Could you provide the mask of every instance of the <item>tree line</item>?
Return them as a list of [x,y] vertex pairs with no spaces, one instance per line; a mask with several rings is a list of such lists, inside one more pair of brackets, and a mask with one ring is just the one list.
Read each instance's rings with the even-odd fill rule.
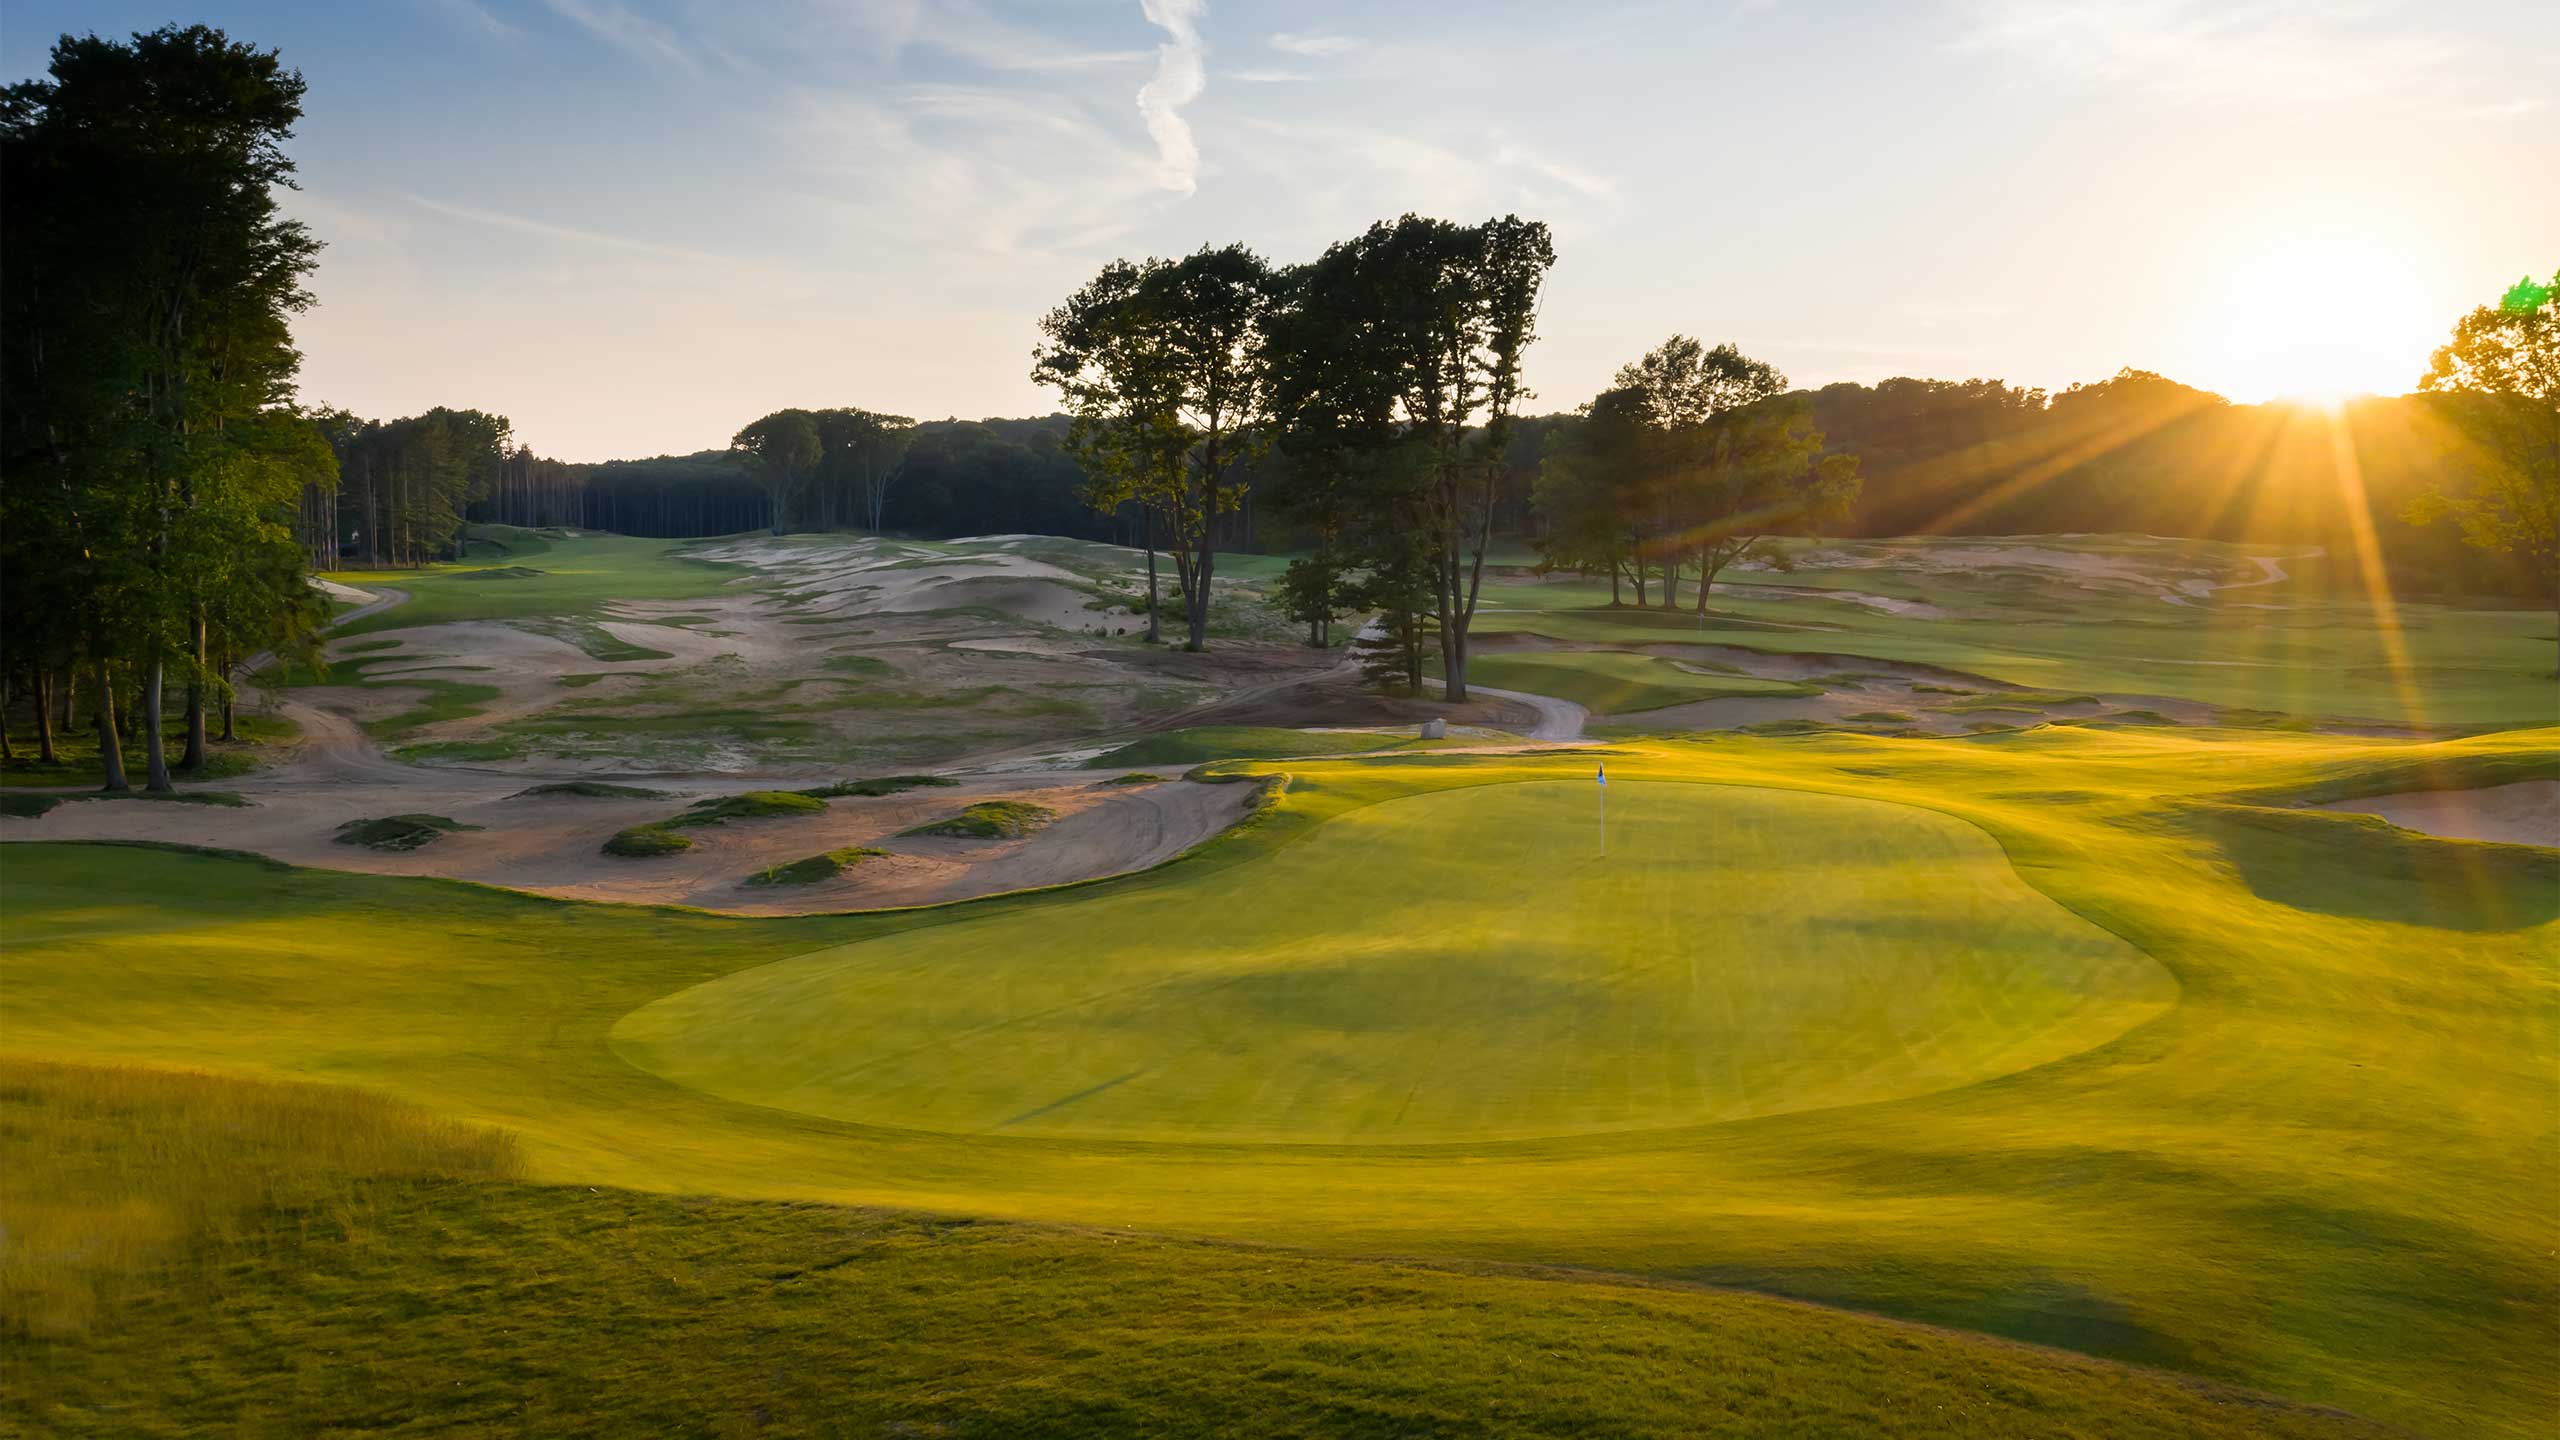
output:
[[320,243],[277,205],[294,172],[282,148],[300,114],[305,83],[276,56],[201,26],[171,26],[121,42],[65,35],[52,49],[48,74],[0,90],[0,537],[0,687],[31,695],[40,759],[55,759],[55,726],[76,724],[84,687],[108,789],[128,789],[120,726],[139,726],[149,789],[172,789],[163,722],[169,688],[183,691],[184,748],[175,769],[205,763],[209,708],[231,733],[228,674],[258,650],[307,645],[324,615],[292,528],[306,491],[330,487],[336,460],[318,427],[290,403],[299,358],[289,333]]

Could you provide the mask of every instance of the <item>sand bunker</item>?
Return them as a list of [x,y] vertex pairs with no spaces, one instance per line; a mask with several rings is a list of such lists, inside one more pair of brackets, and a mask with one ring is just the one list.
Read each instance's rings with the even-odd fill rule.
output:
[[2401,828],[2442,837],[2560,848],[2560,781],[2521,782],[2469,790],[2403,792],[2330,803],[2312,807],[2329,811],[2375,815]]

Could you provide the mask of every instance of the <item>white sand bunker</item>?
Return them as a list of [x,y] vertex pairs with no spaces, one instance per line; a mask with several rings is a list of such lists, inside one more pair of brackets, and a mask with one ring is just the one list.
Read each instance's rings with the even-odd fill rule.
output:
[[2321,810],[2374,815],[2404,829],[2448,838],[2560,847],[2560,781],[2544,780],[2465,790],[2407,792],[2335,802],[2314,807]]

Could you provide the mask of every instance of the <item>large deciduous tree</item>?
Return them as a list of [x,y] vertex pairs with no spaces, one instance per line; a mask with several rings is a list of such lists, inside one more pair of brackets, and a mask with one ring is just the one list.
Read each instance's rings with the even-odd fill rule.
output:
[[294,171],[282,148],[300,114],[304,83],[275,56],[203,26],[171,26],[121,42],[65,35],[53,48],[48,76],[0,91],[0,150],[5,150],[5,274],[0,281],[6,403],[0,405],[0,463],[9,473],[9,526],[46,540],[12,542],[20,556],[48,573],[28,588],[56,612],[22,619],[39,668],[84,661],[93,671],[108,787],[125,784],[114,711],[119,670],[139,684],[149,785],[169,788],[160,712],[173,659],[189,694],[189,760],[203,759],[203,704],[217,686],[207,658],[212,611],[245,598],[228,590],[275,532],[268,515],[284,460],[261,437],[261,420],[285,412],[298,359],[288,332],[319,244],[277,204]]
[[741,456],[766,490],[772,507],[771,530],[780,535],[790,522],[802,492],[816,472],[824,451],[817,417],[809,410],[793,408],[776,411],[752,422],[734,435],[730,448]]
[[2560,620],[2560,271],[2546,284],[2527,278],[2508,291],[2496,306],[2481,306],[2458,320],[2451,340],[2435,352],[2419,387],[2475,446],[2479,461],[2461,492],[2431,489],[2411,504],[2409,518],[2419,524],[2450,513],[2468,543],[2481,550],[2516,557]]

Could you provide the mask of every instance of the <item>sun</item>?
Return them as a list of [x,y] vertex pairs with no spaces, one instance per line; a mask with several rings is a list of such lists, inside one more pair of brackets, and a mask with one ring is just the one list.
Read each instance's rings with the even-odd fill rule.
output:
[[2237,402],[2290,401],[2334,410],[2356,395],[2398,395],[2412,389],[2432,347],[2441,342],[2444,317],[2432,313],[2415,262],[2364,234],[2309,229],[2273,232],[2235,252],[2200,289],[2200,377],[2208,387]]

